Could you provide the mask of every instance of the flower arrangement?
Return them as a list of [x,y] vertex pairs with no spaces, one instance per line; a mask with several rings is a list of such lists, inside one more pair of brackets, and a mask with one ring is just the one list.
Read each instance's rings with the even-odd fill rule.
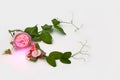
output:
[[[71,63],[70,59],[71,57],[75,57],[77,54],[81,53],[82,50],[86,43],[84,44],[83,45],[83,46],[78,53],[72,54],[73,53],[69,51],[67,52],[54,51],[50,52],[48,56],[46,55],[47,53],[43,50],[42,49],[39,45],[39,42],[43,41],[44,43],[48,44],[52,44],[53,39],[51,35],[51,31],[52,33],[54,29],[58,30],[61,34],[66,35],[65,31],[63,29],[60,25],[62,23],[66,23],[71,24],[77,29],[74,31],[79,30],[79,28],[73,24],[72,19],[71,22],[63,22],[55,18],[51,20],[52,24],[50,25],[46,24],[40,27],[43,29],[40,31],[38,31],[38,25],[32,26],[34,27],[28,27],[24,29],[26,30],[21,30],[17,29],[13,30],[8,30],[10,34],[13,39],[10,43],[13,47],[14,49],[18,49],[29,48],[29,50],[27,54],[26,55],[27,60],[35,62],[39,59],[41,58],[46,60],[48,64],[49,64],[54,67],[56,67],[56,60],[60,60],[62,63],[69,64]],[[12,50],[10,49],[8,49],[3,53],[8,54],[12,54]]]

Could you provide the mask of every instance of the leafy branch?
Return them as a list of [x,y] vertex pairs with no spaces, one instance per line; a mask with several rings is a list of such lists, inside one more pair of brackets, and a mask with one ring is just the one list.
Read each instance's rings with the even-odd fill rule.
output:
[[49,64],[54,67],[56,67],[56,60],[60,60],[62,63],[66,64],[70,64],[72,62],[68,59],[71,57],[72,53],[70,52],[65,52],[63,53],[58,51],[54,51],[50,53],[49,56],[46,56],[46,60],[48,63]]

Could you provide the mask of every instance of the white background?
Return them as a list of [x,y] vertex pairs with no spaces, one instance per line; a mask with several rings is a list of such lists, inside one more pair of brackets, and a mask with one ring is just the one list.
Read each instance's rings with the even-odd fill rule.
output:
[[[120,53],[118,52],[119,48],[119,32],[120,22],[119,24],[120,18],[120,5],[119,7],[120,2],[116,0],[0,0],[0,55],[0,80],[120,80]],[[89,52],[88,52],[90,56],[86,58],[86,61],[71,59],[72,60],[72,64],[68,65],[62,64],[58,61],[58,67],[54,68],[48,65],[44,60],[40,60],[36,63],[32,63],[28,61],[26,61],[23,57],[17,56],[2,55],[3,51],[8,48],[10,48],[9,42],[11,38],[7,31],[9,29],[24,29],[24,28],[29,26],[33,26],[37,24],[40,26],[46,23],[50,24],[50,20],[57,17],[63,20],[67,21],[71,20],[71,14],[74,14],[74,21],[77,26],[84,24],[84,25],[78,32],[74,32],[74,28],[70,25],[65,25],[62,27],[66,30],[67,36],[62,36],[59,34],[53,34],[54,41],[54,45],[47,45],[43,43],[40,43],[41,47],[48,53],[53,50],[66,51],[70,50],[74,53],[78,51],[80,46],[78,42],[81,41],[87,40],[88,42],[89,48]]]

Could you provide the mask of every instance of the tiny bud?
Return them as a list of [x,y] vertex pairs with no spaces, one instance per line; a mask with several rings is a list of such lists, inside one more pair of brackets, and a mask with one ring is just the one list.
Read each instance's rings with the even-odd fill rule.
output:
[[13,45],[13,41],[11,41],[10,44]]
[[4,54],[11,54],[11,50],[10,49],[6,49],[8,50],[5,50]]

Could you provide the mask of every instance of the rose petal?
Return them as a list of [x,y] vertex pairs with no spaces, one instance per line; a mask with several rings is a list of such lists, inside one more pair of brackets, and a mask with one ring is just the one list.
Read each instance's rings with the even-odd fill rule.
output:
[[32,55],[33,57],[37,57],[41,55],[41,51],[39,50],[34,50],[33,52],[32,50]]
[[36,50],[36,48],[35,43],[32,43],[31,46],[30,50],[31,49],[32,50]]

